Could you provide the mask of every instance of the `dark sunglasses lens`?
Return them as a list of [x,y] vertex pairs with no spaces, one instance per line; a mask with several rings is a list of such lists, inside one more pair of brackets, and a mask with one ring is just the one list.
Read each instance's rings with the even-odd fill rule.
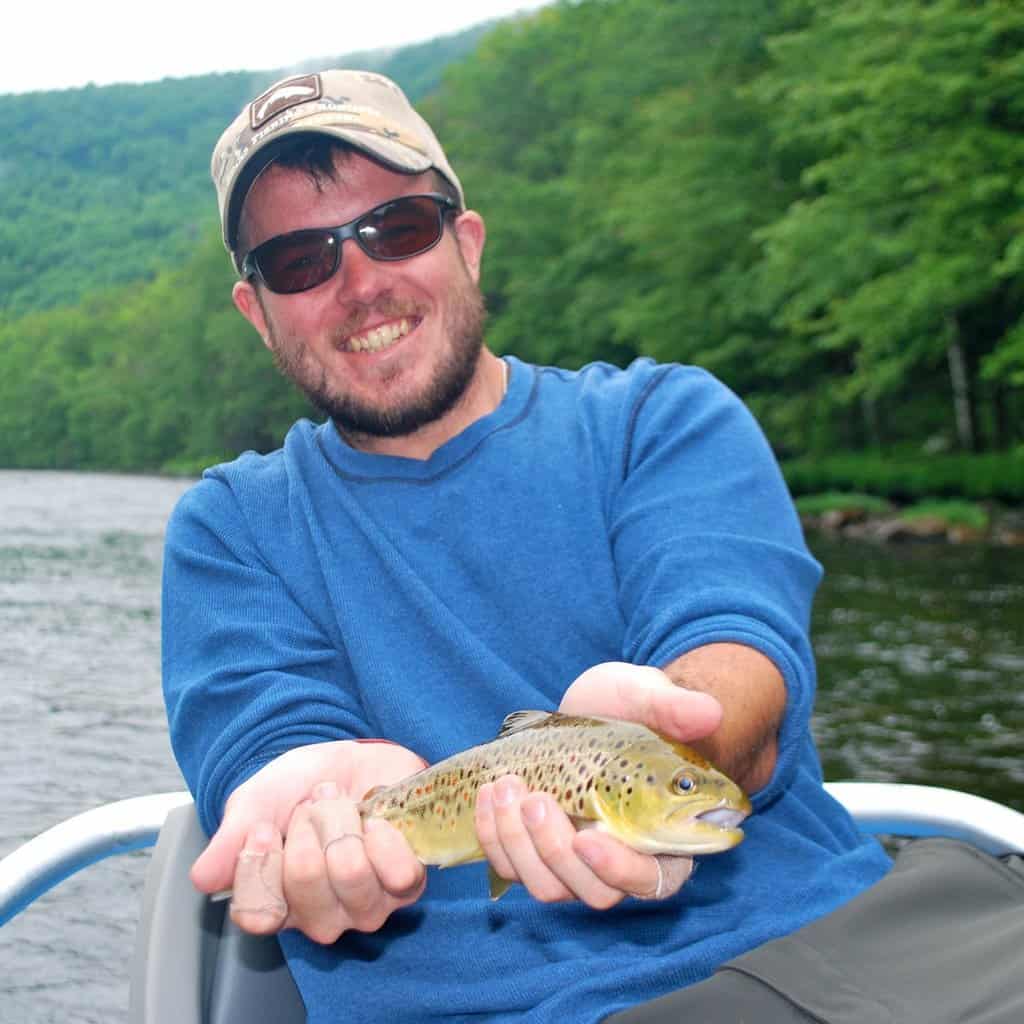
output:
[[442,233],[442,218],[440,209],[433,199],[426,197],[411,197],[395,201],[373,211],[362,219],[358,227],[358,237],[362,248],[374,258],[388,260],[400,260],[421,253],[437,243]]
[[328,232],[311,231],[294,233],[273,240],[260,247],[257,256],[258,269],[264,281],[272,291],[287,294],[311,289],[329,278],[336,268],[337,242]]

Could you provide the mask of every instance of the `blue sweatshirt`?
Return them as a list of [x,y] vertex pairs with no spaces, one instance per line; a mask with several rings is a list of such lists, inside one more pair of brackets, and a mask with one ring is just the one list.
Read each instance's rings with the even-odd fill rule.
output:
[[658,903],[628,900],[612,911],[536,903],[519,887],[491,904],[482,865],[430,871],[426,894],[373,934],[349,933],[327,948],[287,931],[281,941],[313,1023],[339,1020],[588,1022],[704,978],[721,963],[835,908],[886,873],[889,859],[824,791],[809,725],[816,681],[807,623],[821,569],[809,554],[780,472],[756,423],[735,395],[701,369],[638,360],[625,371],[598,363],[575,372],[535,367],[509,357],[510,385],[502,405],[422,461],[355,451],[328,424],[297,423],[280,451],[213,468],[178,504],[167,531],[163,615],[164,684],[173,746],[207,831],[216,829],[231,790],[276,756],[299,745],[358,737],[387,737],[434,761],[494,736],[504,716],[519,708],[555,709],[567,685],[589,666],[612,659],[661,666],[694,647],[723,640],[744,643],[772,658],[786,680],[787,704],[774,776],[758,795],[740,847],[706,859],[677,896]]

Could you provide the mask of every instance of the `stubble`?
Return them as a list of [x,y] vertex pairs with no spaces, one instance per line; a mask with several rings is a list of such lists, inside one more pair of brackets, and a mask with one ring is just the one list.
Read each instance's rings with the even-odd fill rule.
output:
[[[343,383],[332,385],[324,368],[311,358],[303,341],[278,329],[264,307],[269,343],[277,369],[301,390],[312,404],[332,420],[341,434],[353,441],[363,438],[390,438],[407,436],[443,417],[457,405],[473,379],[482,350],[486,311],[480,290],[462,266],[446,298],[448,346],[424,389],[399,403],[372,405],[345,391]],[[366,321],[371,313],[399,316],[411,313],[383,296],[373,308],[356,314],[352,322],[341,326],[337,333],[340,340],[358,330],[358,320]]]

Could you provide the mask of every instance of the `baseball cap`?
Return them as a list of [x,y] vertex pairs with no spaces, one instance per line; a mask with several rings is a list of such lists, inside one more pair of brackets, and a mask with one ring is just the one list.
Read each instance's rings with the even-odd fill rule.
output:
[[461,205],[465,205],[461,185],[430,126],[414,109],[398,85],[384,75],[360,70],[333,69],[288,77],[276,83],[251,102],[239,114],[221,136],[214,149],[211,164],[211,174],[216,188],[224,241],[237,266],[237,232],[243,201],[256,177],[296,135],[312,133],[339,138],[395,171],[416,175],[434,167],[457,189]]

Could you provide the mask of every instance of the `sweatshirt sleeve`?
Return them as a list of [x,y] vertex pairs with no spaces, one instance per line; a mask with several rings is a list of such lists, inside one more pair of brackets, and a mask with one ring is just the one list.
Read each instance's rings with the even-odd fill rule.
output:
[[815,666],[808,633],[811,605],[822,570],[807,550],[795,510],[770,447],[749,411],[731,391],[706,372],[690,367],[662,366],[651,368],[628,411],[620,479],[611,504],[610,534],[620,581],[620,598],[627,625],[623,657],[630,661],[663,666],[688,650],[714,642],[738,642],[760,650],[776,664],[786,682],[787,700],[776,770],[768,786],[757,795],[756,803],[763,806],[784,788],[795,771],[801,743],[807,732],[815,691]]
[[305,610],[311,602],[299,599],[266,560],[233,491],[223,478],[209,474],[182,498],[169,520],[165,544],[162,599],[162,661],[164,694],[174,755],[194,796],[203,827],[211,834],[219,823],[228,796],[242,782],[275,757],[294,747],[366,734],[358,699],[341,684],[349,672],[343,646],[328,636]]

